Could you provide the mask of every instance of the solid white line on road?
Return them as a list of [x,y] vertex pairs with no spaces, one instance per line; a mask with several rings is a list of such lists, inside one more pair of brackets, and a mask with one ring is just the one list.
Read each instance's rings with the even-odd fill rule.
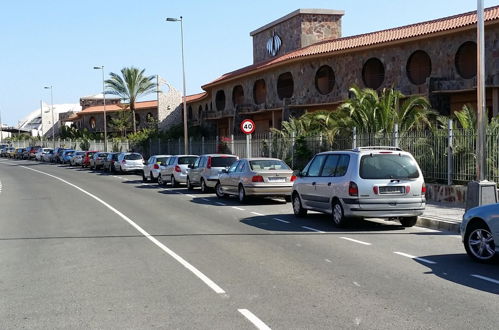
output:
[[479,275],[475,274],[473,274],[470,276],[477,278],[494,283],[499,285],[499,281],[494,279]]
[[309,227],[305,226],[301,226],[302,228],[312,231],[320,233],[326,233],[323,231],[319,230]]
[[232,208],[235,209],[242,211],[245,211],[245,209],[233,206]]
[[227,204],[219,202],[215,202],[215,204],[223,206],[227,206],[225,205]]
[[196,196],[191,194],[186,194],[186,196],[188,196],[192,198],[196,198]]
[[260,216],[264,216],[264,214],[262,214],[255,212],[251,212],[252,214]]
[[287,221],[282,219],[277,218],[273,218],[273,220],[274,220],[285,223],[289,224],[290,222],[291,221]]
[[436,264],[436,262],[432,261],[427,259],[421,258],[411,255],[401,252],[393,252],[396,254],[413,259],[426,263],[431,264]]
[[359,244],[366,245],[372,245],[371,243],[365,242],[358,240],[346,237],[339,237],[342,239],[354,242]]
[[48,173],[43,172],[38,170],[23,166],[20,167],[42,174],[43,174],[58,180],[71,186],[85,194],[94,199],[112,211],[128,223],[143,235],[165,252],[195,275],[213,290],[219,294],[225,294],[225,291],[205,275],[192,265],[180,256],[160,242],[156,238],[151,235],[129,218],[125,215],[109,204],[98,197],[75,185],[63,179]]
[[238,309],[238,311],[250,321],[258,329],[262,329],[260,330],[266,329],[270,330],[271,328],[267,326],[267,325],[251,312],[249,310],[245,309]]

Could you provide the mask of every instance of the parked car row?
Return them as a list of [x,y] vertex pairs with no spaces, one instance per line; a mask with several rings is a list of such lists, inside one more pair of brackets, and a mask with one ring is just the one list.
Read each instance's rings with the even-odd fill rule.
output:
[[[404,227],[414,226],[419,216],[424,213],[426,187],[422,173],[416,161],[410,153],[394,147],[363,147],[350,150],[322,152],[315,155],[301,172],[295,172],[282,160],[275,158],[242,158],[229,154],[183,155],[153,155],[146,162],[139,153],[125,152],[76,151],[71,149],[34,147],[23,149],[4,146],[0,151],[2,157],[48,161],[106,171],[126,173],[133,172],[141,174],[144,182],[157,182],[160,187],[169,184],[173,187],[184,185],[189,191],[199,187],[202,193],[213,191],[219,199],[234,196],[243,204],[250,196],[269,197],[280,197],[292,202],[294,216],[305,217],[308,211],[316,211],[330,215],[333,225],[342,227],[354,218],[382,218],[399,221]],[[475,208],[465,214],[461,227],[461,232],[466,251],[471,258],[480,262],[490,262],[498,259],[499,247],[493,242],[499,240],[497,213],[498,203],[491,206]]]

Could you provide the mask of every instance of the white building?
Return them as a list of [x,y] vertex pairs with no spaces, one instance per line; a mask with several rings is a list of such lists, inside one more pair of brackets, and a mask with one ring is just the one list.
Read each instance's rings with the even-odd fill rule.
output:
[[[53,109],[53,117],[52,112],[51,105],[42,102],[41,107],[35,110],[20,120],[18,124],[19,128],[30,131],[32,136],[42,136],[50,138],[52,135],[52,129],[55,129],[54,135],[58,135],[61,124],[61,120],[77,112],[81,111],[81,106],[78,104],[54,104]],[[55,121],[55,127],[53,126]]]

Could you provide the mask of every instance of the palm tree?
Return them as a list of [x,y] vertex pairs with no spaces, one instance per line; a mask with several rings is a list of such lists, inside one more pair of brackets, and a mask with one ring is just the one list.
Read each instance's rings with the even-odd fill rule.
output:
[[126,67],[121,70],[121,76],[115,73],[111,72],[110,75],[111,78],[105,81],[106,85],[106,94],[110,94],[119,96],[123,99],[128,101],[131,112],[132,111],[133,126],[134,134],[136,131],[135,108],[135,103],[137,99],[148,94],[156,92],[156,85],[153,81],[156,76],[144,76],[145,69],[140,70],[134,67]]

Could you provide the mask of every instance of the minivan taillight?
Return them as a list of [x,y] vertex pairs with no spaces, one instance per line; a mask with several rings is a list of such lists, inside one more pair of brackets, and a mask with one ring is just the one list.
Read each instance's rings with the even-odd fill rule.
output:
[[252,178],[252,182],[264,182],[263,176],[257,175],[258,176],[253,176]]
[[424,195],[426,194],[426,187],[425,183],[423,183],[421,191],[421,194]]
[[180,173],[181,171],[181,169],[179,165],[176,165],[175,168],[175,172],[176,172]]
[[207,167],[209,170],[212,166],[212,158],[213,157],[209,156],[207,162]]
[[358,196],[358,187],[356,183],[352,181],[350,181],[349,185],[348,192],[350,196]]

